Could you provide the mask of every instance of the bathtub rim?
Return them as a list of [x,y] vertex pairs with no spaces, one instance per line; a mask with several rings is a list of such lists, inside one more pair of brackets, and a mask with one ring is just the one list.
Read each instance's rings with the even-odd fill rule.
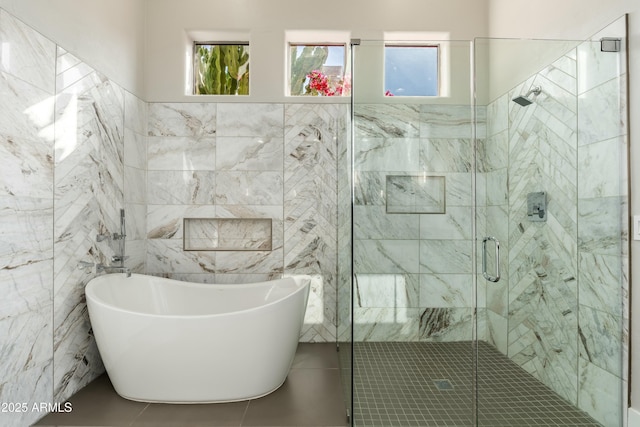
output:
[[[126,273],[109,273],[92,278],[85,286],[84,290],[86,299],[93,303],[108,309],[124,313],[141,316],[168,318],[169,319],[186,319],[207,318],[227,316],[232,316],[259,310],[279,303],[289,298],[292,298],[300,292],[310,292],[311,280],[311,276],[307,275],[294,275],[266,281],[236,284],[209,284],[183,281],[161,277],[136,273],[132,273],[130,277],[148,277],[166,281],[176,286],[203,288],[248,288],[265,286],[268,283],[285,279],[291,279],[298,284],[296,277],[304,278],[304,282],[296,289],[292,292],[276,300],[245,309],[221,313],[197,314],[160,314],[129,310],[107,303],[97,296],[92,289],[99,286],[101,281],[106,281],[106,277],[113,276],[119,276],[127,281]],[[305,307],[308,303],[309,293],[306,300]]]

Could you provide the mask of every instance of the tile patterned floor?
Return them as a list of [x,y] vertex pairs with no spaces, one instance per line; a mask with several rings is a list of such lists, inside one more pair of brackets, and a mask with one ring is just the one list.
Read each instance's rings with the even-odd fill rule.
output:
[[106,375],[101,376],[69,399],[72,404],[73,412],[49,414],[37,422],[34,426],[74,426],[185,427],[244,426],[263,427],[270,426],[293,427],[347,427],[347,422],[338,369],[338,358],[334,344],[314,344],[300,343],[290,373],[284,384],[276,391],[264,397],[244,402],[217,404],[182,405],[152,404],[129,401],[118,396]]
[[[354,367],[354,425],[358,427],[442,427],[447,426],[468,427],[473,425],[473,350],[471,342],[439,343],[367,343],[354,343],[353,349]],[[477,378],[479,390],[478,425],[486,427],[528,427],[555,426],[602,427],[599,423],[569,404],[554,392],[489,345],[482,342],[478,346],[479,366]]]

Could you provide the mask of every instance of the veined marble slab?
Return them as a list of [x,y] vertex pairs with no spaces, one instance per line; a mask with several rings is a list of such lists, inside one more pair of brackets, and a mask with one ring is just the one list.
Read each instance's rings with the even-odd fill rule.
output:
[[356,274],[354,282],[354,293],[355,303],[357,307],[368,308],[397,308],[418,307],[418,297],[420,290],[419,275],[415,274]]
[[213,204],[216,199],[215,187],[217,178],[216,173],[212,171],[147,171],[147,195],[149,204],[185,205],[186,204]]
[[3,10],[0,10],[0,44],[2,48],[0,52],[0,70],[11,74],[51,94],[55,93],[56,45],[51,41]]
[[163,170],[168,171],[212,171],[216,170],[216,138],[210,137],[147,137],[147,144],[148,148],[147,155],[147,169],[151,171]]
[[420,136],[420,106],[413,105],[393,104],[358,104],[354,106],[354,121],[356,140],[363,137],[402,138],[414,138]]
[[254,137],[228,137],[218,136],[216,146],[216,156],[215,169],[219,171],[228,170],[242,170],[251,171],[265,170],[280,171],[283,169],[284,157],[283,151],[284,145],[282,138]]
[[149,136],[188,136],[198,138],[215,136],[216,132],[216,118],[217,104],[211,103],[150,103],[148,106],[148,113],[149,117],[147,130]]
[[284,108],[283,104],[232,103],[222,103],[217,105],[217,133],[219,136],[242,137],[282,137],[284,134]]

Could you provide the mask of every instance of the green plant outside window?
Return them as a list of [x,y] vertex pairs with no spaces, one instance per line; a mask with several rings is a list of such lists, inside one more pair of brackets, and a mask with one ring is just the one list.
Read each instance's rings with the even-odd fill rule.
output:
[[290,96],[350,96],[350,83],[349,76],[345,76],[345,45],[310,45],[290,44]]
[[249,95],[249,44],[214,44],[194,43],[194,68],[195,74],[194,93],[202,95]]

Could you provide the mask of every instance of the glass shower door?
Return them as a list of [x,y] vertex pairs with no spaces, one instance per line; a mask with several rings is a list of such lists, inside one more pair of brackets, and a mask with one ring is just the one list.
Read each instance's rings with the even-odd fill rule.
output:
[[485,190],[477,192],[478,296],[477,425],[496,427],[501,426],[571,425],[621,427],[626,390],[623,348],[627,336],[624,310],[626,294],[627,174],[624,19],[590,41],[479,39],[475,41],[476,115],[487,119],[477,121],[477,188]]
[[[473,222],[474,214],[474,151],[471,79],[471,43],[467,41],[388,41],[364,40],[354,47],[352,104],[353,226],[353,296],[352,300],[353,366],[353,424],[359,426],[426,426],[473,425],[474,415],[475,263]],[[397,96],[412,89],[396,84],[392,90],[384,86],[385,74],[398,69],[385,71],[385,46],[437,47],[439,61],[438,96]]]

